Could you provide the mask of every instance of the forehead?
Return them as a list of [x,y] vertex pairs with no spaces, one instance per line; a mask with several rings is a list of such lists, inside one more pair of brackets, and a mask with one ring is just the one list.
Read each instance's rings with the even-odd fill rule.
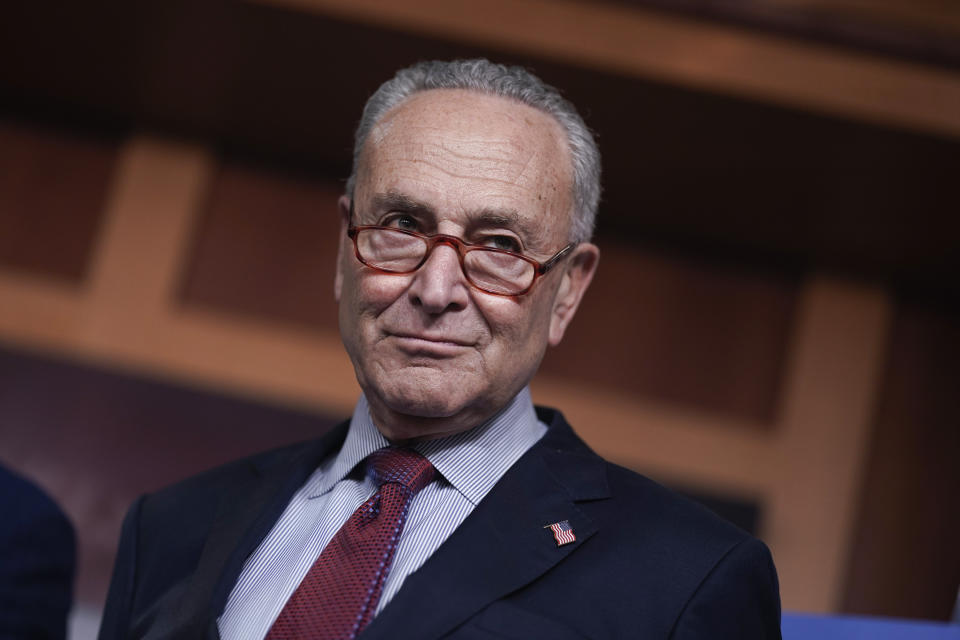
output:
[[516,210],[533,214],[569,217],[572,200],[572,168],[564,131],[551,115],[514,100],[467,90],[431,90],[416,94],[386,114],[372,130],[364,148],[359,172],[358,191],[370,191],[369,196],[385,193],[400,193],[452,210],[463,210],[478,206]]

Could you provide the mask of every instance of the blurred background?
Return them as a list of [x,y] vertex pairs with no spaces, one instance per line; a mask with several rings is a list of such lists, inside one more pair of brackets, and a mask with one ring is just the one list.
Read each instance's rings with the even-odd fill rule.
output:
[[949,620],[960,583],[960,223],[960,6],[947,0],[402,0],[193,0],[50,2],[4,2],[0,11],[0,462],[31,478],[58,500],[78,529],[80,548],[73,635],[91,638],[103,603],[122,516],[135,496],[240,455],[317,435],[348,415],[359,392],[338,336],[332,290],[338,197],[349,169],[352,132],[365,99],[396,69],[421,59],[483,56],[528,67],[566,93],[598,135],[606,170],[597,241],[603,250],[599,274],[563,344],[549,353],[533,388],[537,403],[558,406],[596,451],[700,500],[769,543],[779,567],[784,609]]

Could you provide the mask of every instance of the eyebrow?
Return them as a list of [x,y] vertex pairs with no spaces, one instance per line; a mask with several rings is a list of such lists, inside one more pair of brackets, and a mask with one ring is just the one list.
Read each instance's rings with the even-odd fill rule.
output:
[[504,227],[516,230],[522,237],[526,245],[535,242],[536,235],[533,227],[529,222],[521,218],[518,211],[514,209],[489,209],[483,209],[471,215],[470,217],[473,224],[480,227]]
[[[537,236],[534,227],[520,216],[518,210],[510,208],[484,208],[476,211],[468,212],[468,223],[472,228],[505,227],[515,229],[521,236],[527,244],[534,243]],[[403,194],[392,191],[375,195],[372,200],[374,208],[379,211],[386,210],[395,210],[432,216],[436,218],[436,211],[434,207]]]
[[430,214],[434,214],[434,208],[428,205],[403,194],[392,192],[388,192],[383,194],[378,194],[373,197],[373,205],[374,209],[379,211],[386,210],[396,210],[414,213]]

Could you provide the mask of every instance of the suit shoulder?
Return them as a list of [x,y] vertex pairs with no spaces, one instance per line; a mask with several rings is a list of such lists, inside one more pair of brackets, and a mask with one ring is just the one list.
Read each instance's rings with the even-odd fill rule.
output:
[[751,538],[750,534],[698,503],[674,491],[639,473],[615,464],[605,461],[612,502],[621,514],[622,521],[647,530],[661,538],[668,539],[689,549],[700,548],[705,552],[724,553],[737,544]]
[[652,510],[661,511],[664,515],[671,514],[690,523],[702,523],[705,527],[718,528],[738,537],[748,534],[743,530],[717,515],[706,507],[692,499],[681,494],[638,472],[605,460],[609,482],[615,493],[631,501],[642,501],[644,510],[648,513]]
[[[712,623],[727,602],[736,614],[760,620],[762,625],[776,627],[778,609],[777,582],[770,554],[763,543],[701,505],[636,472],[602,459],[577,437],[558,413],[537,412],[551,428],[536,449],[546,468],[571,499],[570,520],[578,534],[578,545],[538,588],[517,596],[517,602],[553,617],[570,615],[568,622],[588,637],[634,637],[639,627],[652,637],[773,637],[777,635],[711,635],[719,630],[711,627],[699,635],[672,636],[673,629],[696,629],[697,613],[709,609]],[[577,591],[577,600],[565,599],[570,584],[590,585]]]
[[184,501],[195,503],[217,498],[241,481],[253,476],[268,474],[273,470],[288,468],[315,446],[315,441],[306,441],[283,446],[224,463],[181,480],[147,495],[143,507],[148,510],[158,509],[163,510],[167,506],[175,506],[181,511],[184,506]]
[[[565,476],[575,476],[583,497],[603,495],[606,499],[591,502],[591,510],[597,509],[599,515],[610,518],[614,529],[630,536],[643,532],[678,545],[703,548],[714,553],[724,553],[738,543],[751,538],[749,534],[697,503],[637,472],[606,460],[595,453],[574,432],[561,413],[554,409],[538,407],[538,418],[550,426],[550,430],[541,443],[541,451],[555,452],[553,467],[561,478],[561,482],[566,484]],[[583,486],[590,487],[584,492]]]

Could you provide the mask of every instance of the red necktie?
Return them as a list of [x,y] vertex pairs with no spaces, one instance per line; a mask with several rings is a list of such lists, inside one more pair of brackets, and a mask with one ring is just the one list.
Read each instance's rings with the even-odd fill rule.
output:
[[357,509],[335,535],[287,602],[267,635],[265,640],[343,640],[355,638],[372,620],[403,529],[409,505],[414,495],[433,479],[435,470],[428,460],[413,450],[390,447],[378,450],[367,458],[368,473],[372,473],[379,487],[378,491]]

